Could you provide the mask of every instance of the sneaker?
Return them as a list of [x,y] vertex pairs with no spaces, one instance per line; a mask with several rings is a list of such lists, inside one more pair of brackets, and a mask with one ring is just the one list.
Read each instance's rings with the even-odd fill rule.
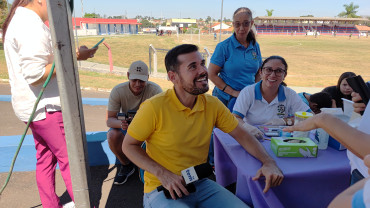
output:
[[72,200],[71,202],[69,202],[63,205],[63,208],[75,208],[75,204]]
[[127,180],[129,176],[130,176],[134,173],[135,169],[134,165],[131,163],[128,165],[120,165],[120,167],[119,171],[116,176],[114,180],[114,184],[116,185],[120,185],[124,184]]

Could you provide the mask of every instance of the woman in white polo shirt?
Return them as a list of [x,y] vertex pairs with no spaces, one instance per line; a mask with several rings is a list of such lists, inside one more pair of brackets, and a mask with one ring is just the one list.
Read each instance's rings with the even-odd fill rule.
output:
[[277,56],[272,56],[263,61],[260,72],[261,81],[255,84],[245,87],[240,93],[233,109],[233,113],[239,120],[243,120],[244,124],[243,125],[253,134],[258,138],[264,135],[253,125],[260,125],[264,124],[275,125],[292,125],[287,118],[298,111],[310,111],[309,107],[305,104],[295,91],[282,85],[287,73],[288,66],[284,58]]
[[[17,117],[22,121],[26,123],[32,114],[33,107],[42,88],[43,84],[50,73],[54,58],[50,32],[48,27],[44,23],[48,18],[46,0],[15,0],[7,18],[3,24],[3,39],[4,49],[8,70],[12,96],[12,106]],[[45,90],[43,95],[37,107],[33,120],[30,125],[33,135],[35,143],[37,163],[36,164],[36,179],[40,197],[43,207],[60,207],[59,198],[55,192],[55,170],[58,162],[60,171],[65,183],[69,194],[73,200],[72,184],[71,183],[69,163],[67,152],[58,85],[56,80],[54,71],[53,76]],[[77,53],[77,59],[84,60],[93,56],[97,49],[88,49],[82,45]]]

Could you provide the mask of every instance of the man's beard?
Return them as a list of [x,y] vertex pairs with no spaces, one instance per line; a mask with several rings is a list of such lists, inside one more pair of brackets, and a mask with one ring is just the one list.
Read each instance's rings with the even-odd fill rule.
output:
[[181,75],[179,75],[181,83],[182,83],[183,87],[183,89],[187,92],[192,95],[197,95],[206,93],[209,90],[208,81],[207,81],[207,84],[203,85],[203,87],[199,88],[200,87],[196,87],[196,80],[197,80],[203,77],[207,77],[205,78],[208,80],[208,78],[207,74],[205,74],[198,77],[193,80],[193,84],[187,84],[183,79]]

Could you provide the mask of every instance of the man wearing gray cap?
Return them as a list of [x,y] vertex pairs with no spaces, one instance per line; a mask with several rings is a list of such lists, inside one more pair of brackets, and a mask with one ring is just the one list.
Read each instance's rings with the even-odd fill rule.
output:
[[[160,86],[148,80],[149,76],[148,67],[143,61],[134,61],[131,65],[127,73],[128,80],[130,81],[119,84],[113,88],[110,94],[107,112],[106,125],[110,128],[107,134],[107,139],[111,150],[122,164],[119,165],[117,174],[114,180],[114,184],[120,185],[126,182],[129,176],[133,174],[135,169],[134,165],[129,161],[122,151],[122,143],[131,118],[127,116],[128,112],[132,112],[132,114],[137,111],[141,103],[147,99],[163,91]],[[117,115],[117,113],[121,113],[123,117]]]

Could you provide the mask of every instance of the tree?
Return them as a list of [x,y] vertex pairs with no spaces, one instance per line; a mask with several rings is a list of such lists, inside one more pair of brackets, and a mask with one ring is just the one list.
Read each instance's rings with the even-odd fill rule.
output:
[[[2,28],[2,26],[8,14],[8,10],[7,1],[2,0],[0,3],[0,28]],[[11,8],[11,5],[9,5],[9,8]]]
[[208,15],[205,21],[206,23],[210,23],[212,20],[213,19],[209,16]]
[[100,14],[92,13],[85,13],[84,16],[84,18],[101,18]]
[[270,10],[266,9],[267,15],[268,16],[272,16],[272,14],[274,10],[272,9]]
[[352,18],[358,18],[361,17],[355,14],[359,11],[355,11],[360,7],[358,5],[354,5],[354,3],[352,2],[349,4],[345,4],[343,5],[345,9],[346,10],[338,14],[339,17]]
[[142,22],[142,27],[144,28],[148,28],[153,27],[153,24],[151,23],[146,19],[142,19],[141,24]]

